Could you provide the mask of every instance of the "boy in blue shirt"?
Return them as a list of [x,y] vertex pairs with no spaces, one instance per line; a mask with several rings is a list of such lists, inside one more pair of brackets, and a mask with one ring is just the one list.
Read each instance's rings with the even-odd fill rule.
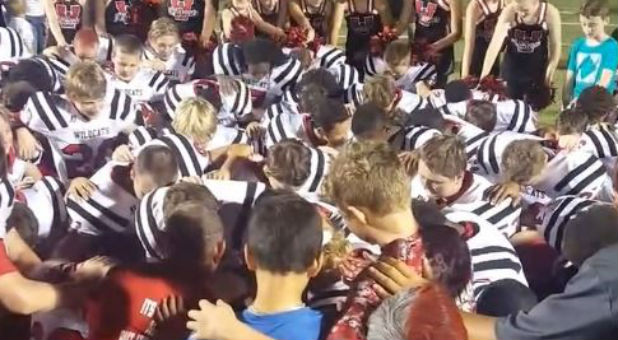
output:
[[305,306],[303,302],[303,293],[310,279],[319,273],[322,261],[322,220],[315,206],[294,193],[282,191],[264,193],[258,200],[253,209],[248,228],[248,237],[245,249],[245,258],[248,268],[256,273],[257,291],[254,302],[241,314],[241,320],[256,330],[276,340],[318,340],[320,336],[322,313]]
[[607,0],[586,0],[580,9],[580,21],[584,36],[575,40],[570,51],[565,84],[563,90],[563,104],[566,106],[576,99],[583,90],[594,85],[598,85],[607,88],[609,93],[613,93],[615,86],[615,74],[618,63],[618,42],[605,32],[605,28],[609,23],[609,8]]

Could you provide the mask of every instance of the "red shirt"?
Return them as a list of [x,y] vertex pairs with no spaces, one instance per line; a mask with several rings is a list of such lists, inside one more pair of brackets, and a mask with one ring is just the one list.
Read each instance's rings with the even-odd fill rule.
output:
[[158,305],[162,300],[171,295],[178,295],[183,296],[179,288],[164,279],[139,273],[125,269],[115,269],[110,273],[97,292],[87,304],[86,319],[89,326],[89,334],[88,339],[105,340],[138,340],[150,338],[151,332],[154,325],[153,317]]
[[2,239],[0,239],[0,276],[13,272],[17,271],[16,267],[13,264],[10,260],[7,253],[6,254],[4,243]]

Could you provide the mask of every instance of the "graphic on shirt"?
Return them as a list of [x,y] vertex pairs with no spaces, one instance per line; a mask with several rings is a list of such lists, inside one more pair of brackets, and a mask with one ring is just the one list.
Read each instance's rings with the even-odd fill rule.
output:
[[130,6],[126,1],[122,0],[120,1],[116,1],[114,2],[116,10],[116,12],[114,16],[113,22],[118,23],[122,23],[127,24],[131,21],[130,20],[129,14]]
[[596,81],[596,77],[600,70],[601,66],[602,54],[598,53],[587,53],[581,52],[577,54],[577,81],[580,82],[593,83]]
[[436,14],[438,8],[438,4],[433,2],[428,2],[421,0],[416,0],[416,14],[418,17],[418,24],[427,27],[431,26],[432,24],[436,22],[435,14]]
[[511,38],[511,42],[515,45],[518,53],[530,54],[534,52],[537,48],[541,46],[543,35],[543,31],[538,30],[534,31],[527,31],[519,29],[514,29],[513,34],[513,38]]
[[351,17],[350,15],[349,20],[351,28],[355,33],[362,34],[369,34],[374,24],[374,15],[356,15]]
[[61,29],[76,29],[80,22],[81,6],[77,4],[67,6],[66,4],[58,3],[54,5],[59,24]]
[[170,0],[168,8],[168,11],[171,16],[173,16],[176,21],[188,21],[190,17],[194,17],[198,15],[197,10],[193,9],[194,0]]

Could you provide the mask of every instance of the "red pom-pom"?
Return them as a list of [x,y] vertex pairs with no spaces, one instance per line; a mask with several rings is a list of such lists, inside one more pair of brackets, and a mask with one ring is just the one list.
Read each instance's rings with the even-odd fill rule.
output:
[[384,26],[382,30],[375,35],[370,38],[370,54],[376,56],[380,56],[384,51],[387,45],[398,38],[397,32],[392,28],[388,26]]
[[462,79],[462,80],[466,85],[469,89],[475,89],[479,84],[479,80],[477,77],[470,75],[465,78]]
[[507,89],[503,80],[495,77],[491,75],[485,77],[479,81],[478,89],[493,98],[493,97],[497,96],[499,100],[503,100],[508,98]]
[[253,39],[255,36],[255,26],[253,22],[250,18],[240,15],[233,18],[231,24],[230,41],[234,43],[241,43]]
[[286,36],[283,42],[283,46],[290,48],[295,48],[304,47],[307,39],[307,32],[303,28],[296,26],[291,26],[286,32]]

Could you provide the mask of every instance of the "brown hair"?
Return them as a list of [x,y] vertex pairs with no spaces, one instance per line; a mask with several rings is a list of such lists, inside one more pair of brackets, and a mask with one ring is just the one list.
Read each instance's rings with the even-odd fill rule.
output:
[[214,196],[207,187],[197,184],[185,182],[180,182],[170,187],[166,193],[163,205],[163,213],[166,220],[174,211],[178,206],[187,201],[198,201],[201,205],[203,209],[207,209],[218,210],[219,204]]
[[447,178],[454,178],[462,175],[467,166],[467,157],[464,143],[455,136],[439,135],[432,138],[424,144],[420,150],[420,158],[431,171]]
[[612,95],[603,87],[597,85],[586,88],[582,91],[576,103],[576,107],[586,113],[590,124],[595,124],[603,121],[616,109],[616,103]]
[[534,177],[540,174],[546,165],[547,157],[540,143],[534,140],[518,140],[509,144],[504,151],[502,157],[502,166],[506,179],[520,184],[524,184],[528,182]]
[[607,0],[584,0],[580,8],[580,15],[588,18],[593,17],[600,17],[605,18],[609,16],[609,5]]
[[329,172],[324,183],[323,192],[341,208],[348,206],[364,207],[379,215],[385,215],[403,209],[409,209],[411,201],[409,179],[395,151],[386,143],[366,141],[348,144],[333,161]]
[[556,128],[557,132],[561,135],[578,134],[585,132],[588,122],[588,118],[585,113],[578,109],[568,109],[561,112],[558,116],[556,120]]
[[411,53],[410,44],[408,40],[402,39],[394,41],[387,45],[384,52],[384,59],[386,63],[390,66],[394,66],[400,64],[402,60],[411,58]]
[[65,81],[65,91],[68,96],[81,100],[98,100],[104,98],[107,90],[107,82],[103,71],[99,65],[92,61],[81,61],[71,66],[67,74]]
[[136,36],[129,34],[122,34],[114,38],[114,45],[113,52],[115,53],[119,52],[132,55],[138,55],[141,57],[143,50],[143,46],[141,41]]
[[280,142],[272,146],[269,150],[266,162],[268,175],[273,177],[278,181],[290,186],[295,187],[301,186],[309,177],[311,164],[311,152],[303,143],[295,139],[288,139]]
[[151,176],[157,187],[165,186],[175,182],[179,171],[176,157],[168,147],[157,145],[152,145],[144,148],[140,151],[135,161],[135,171],[139,173],[146,173]]
[[383,75],[377,75],[365,81],[363,88],[364,95],[367,101],[372,102],[381,108],[386,109],[388,108],[395,98],[396,88],[394,80],[391,77]]
[[495,128],[497,118],[496,105],[488,101],[482,100],[471,100],[468,104],[467,109],[465,115],[465,120],[474,125],[477,126],[487,132],[492,132]]

